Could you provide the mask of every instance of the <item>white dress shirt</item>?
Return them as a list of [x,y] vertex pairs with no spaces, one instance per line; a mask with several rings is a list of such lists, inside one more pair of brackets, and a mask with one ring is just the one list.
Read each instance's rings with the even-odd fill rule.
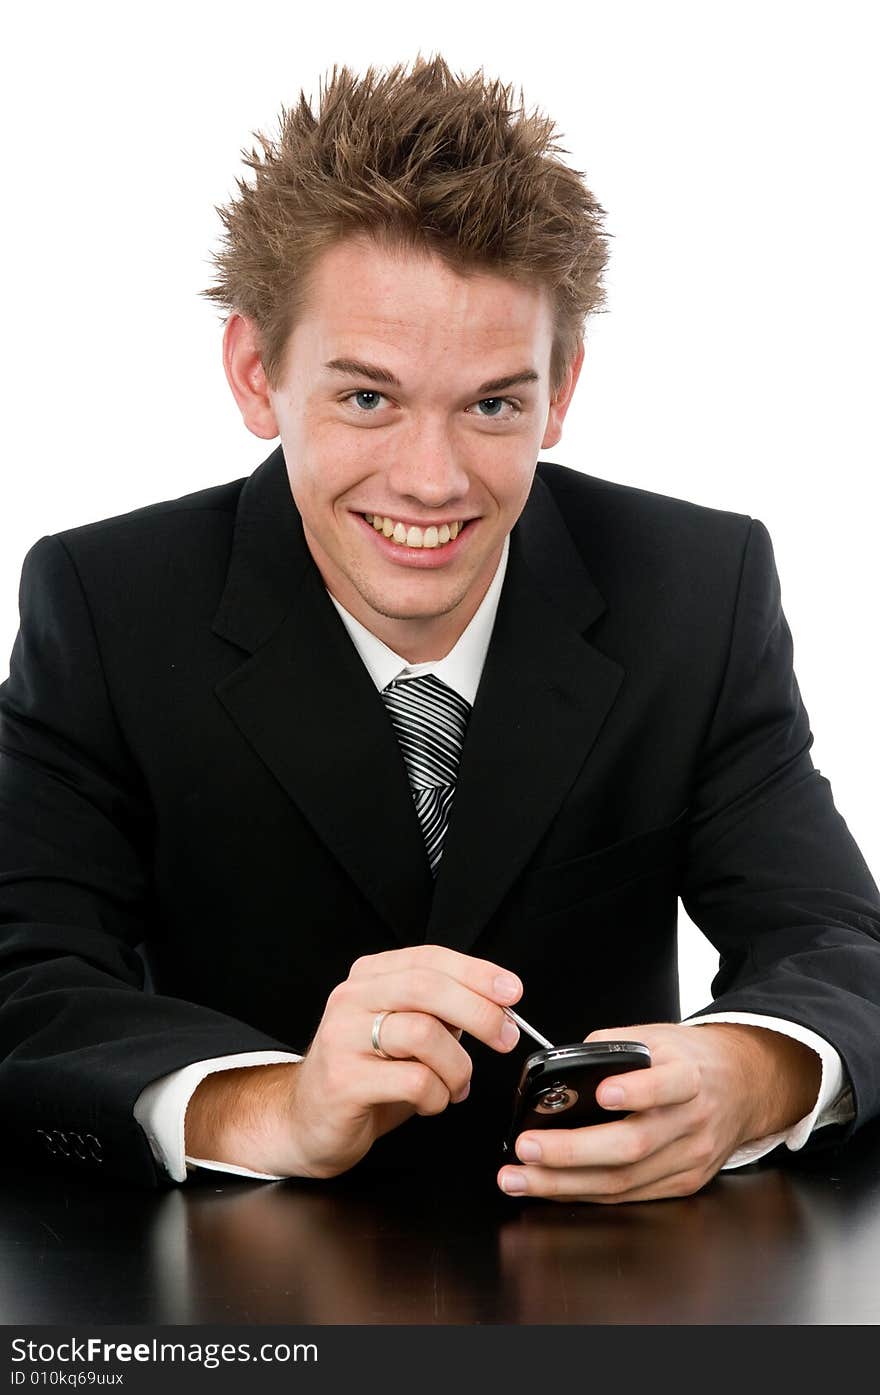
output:
[[[142,1091],[134,1107],[135,1118],[145,1131],[156,1160],[176,1182],[186,1181],[187,1166],[207,1168],[261,1180],[282,1180],[278,1177],[229,1164],[185,1155],[184,1128],[186,1108],[195,1089],[207,1075],[219,1070],[300,1061],[300,1054],[262,1051],[236,1054],[197,1062],[158,1078]],[[506,538],[499,565],[480,606],[447,657],[411,666],[329,596],[379,692],[396,678],[433,673],[473,706],[489,644],[507,565],[509,542]],[[828,1042],[810,1030],[785,1020],[748,1013],[721,1012],[689,1019],[687,1026],[722,1021],[770,1028],[801,1041],[817,1052],[821,1062],[821,1083],[813,1110],[787,1131],[747,1143],[728,1159],[725,1170],[752,1162],[784,1141],[791,1151],[802,1147],[814,1128],[849,1120],[855,1114],[840,1055]]]

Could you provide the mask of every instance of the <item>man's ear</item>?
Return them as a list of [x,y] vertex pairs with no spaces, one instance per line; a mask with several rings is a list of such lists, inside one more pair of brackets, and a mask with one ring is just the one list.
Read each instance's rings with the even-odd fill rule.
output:
[[280,435],[259,351],[255,324],[251,319],[234,311],[226,322],[223,338],[223,364],[227,379],[246,426],[256,437],[271,439]]
[[576,354],[570,362],[565,378],[557,391],[551,397],[546,428],[541,444],[541,449],[551,448],[561,440],[563,423],[577,383],[584,357],[584,344],[581,340]]

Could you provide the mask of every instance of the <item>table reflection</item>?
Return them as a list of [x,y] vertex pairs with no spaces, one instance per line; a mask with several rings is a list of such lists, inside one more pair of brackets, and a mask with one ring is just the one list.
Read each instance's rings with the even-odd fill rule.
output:
[[75,1179],[6,1172],[0,1195],[0,1321],[13,1322],[376,1324],[586,1324],[863,1323],[880,1321],[876,1276],[880,1256],[880,1140],[837,1161],[800,1169],[772,1164],[720,1175],[695,1197],[615,1206],[558,1204],[504,1197],[489,1177],[449,1183],[413,1175],[355,1174],[329,1182],[252,1183],[207,1172],[181,1188],[151,1193]]

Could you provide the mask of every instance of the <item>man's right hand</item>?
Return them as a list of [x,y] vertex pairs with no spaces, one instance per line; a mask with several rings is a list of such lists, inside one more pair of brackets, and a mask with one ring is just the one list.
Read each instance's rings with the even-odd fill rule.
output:
[[[210,1075],[196,1088],[186,1113],[186,1154],[281,1176],[331,1177],[348,1170],[366,1154],[374,1141],[415,1113],[432,1116],[467,1097],[473,1062],[458,1040],[464,1030],[496,1051],[507,1053],[517,1044],[520,1032],[501,1009],[518,1001],[523,991],[520,979],[497,965],[441,946],[419,946],[362,957],[330,995],[317,1031],[303,1062],[228,1070]],[[371,1033],[376,1014],[385,1011],[380,1044],[391,1060],[381,1058],[372,1050]]]

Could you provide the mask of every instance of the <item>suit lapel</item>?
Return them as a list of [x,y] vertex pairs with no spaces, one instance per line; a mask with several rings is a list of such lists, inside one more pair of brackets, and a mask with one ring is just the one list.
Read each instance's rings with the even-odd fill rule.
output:
[[576,778],[617,695],[624,676],[623,668],[584,640],[581,632],[605,610],[605,603],[589,577],[545,484],[536,478],[526,509],[512,532],[508,568],[494,628],[463,751],[456,792],[425,939],[468,950],[528,860]]
[[240,499],[227,583],[213,630],[249,652],[250,657],[214,689],[235,724],[401,943],[410,944],[422,939],[434,887],[403,760],[382,700],[340,621],[307,548],[280,446],[247,480]]
[[239,500],[227,582],[212,628],[249,656],[214,690],[234,723],[401,943],[432,941],[469,948],[529,858],[584,763],[621,685],[624,670],[584,640],[581,632],[605,610],[545,484],[538,478],[512,535],[508,566],[493,635],[466,737],[453,809],[438,877],[433,884],[404,765],[385,707],[334,608],[306,545],[280,445],[246,481]]

